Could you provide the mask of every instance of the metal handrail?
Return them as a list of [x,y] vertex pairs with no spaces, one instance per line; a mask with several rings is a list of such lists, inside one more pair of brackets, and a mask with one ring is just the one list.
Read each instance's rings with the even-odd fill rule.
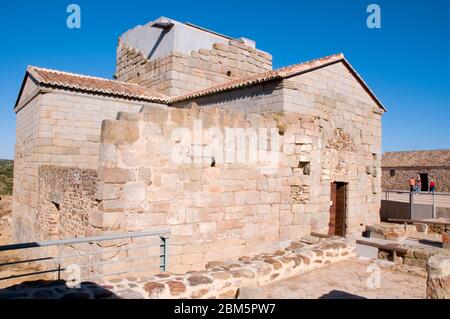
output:
[[13,244],[0,246],[0,251],[4,251],[22,249],[41,247],[55,246],[72,244],[85,243],[97,241],[115,240],[120,239],[142,237],[160,235],[166,235],[170,234],[170,230],[166,229],[159,230],[138,232],[122,233],[113,235],[76,238],[67,239],[50,241],[38,242],[33,242]]
[[[446,196],[450,196],[450,193],[442,192],[434,192],[422,191],[419,193],[424,195],[428,194],[432,194]],[[403,193],[408,194],[412,192],[408,190],[389,190],[383,189],[382,192],[391,193]],[[414,190],[413,193],[415,193]]]
[[[57,268],[43,271],[38,271],[17,275],[13,275],[5,277],[0,277],[0,280],[22,277],[53,272],[57,272],[60,280],[61,272],[66,269],[61,267],[61,263],[63,259],[77,258],[113,252],[119,252],[142,249],[152,247],[160,247],[159,253],[138,257],[129,257],[119,260],[114,260],[92,264],[80,266],[80,269],[84,269],[89,268],[122,262],[131,262],[142,259],[155,258],[159,257],[159,271],[166,271],[168,267],[168,242],[170,233],[170,229],[158,229],[158,230],[124,233],[109,234],[104,236],[97,236],[80,238],[76,238],[48,241],[20,243],[0,246],[0,251],[9,251],[34,248],[51,247],[58,247],[58,253],[56,257],[52,256],[32,259],[1,263],[0,266],[9,266],[15,264],[52,261],[57,263]],[[148,237],[155,236],[159,237],[159,243],[153,243],[143,244],[135,243],[131,246],[132,242],[127,243],[127,247],[107,248],[101,248],[95,251],[64,255],[62,248],[66,245],[71,245],[85,243],[90,243],[114,240],[127,239],[131,239],[141,237]],[[88,277],[89,279],[134,271],[137,269],[131,269],[122,272],[106,273]],[[140,269],[150,270],[148,266],[139,268]]]

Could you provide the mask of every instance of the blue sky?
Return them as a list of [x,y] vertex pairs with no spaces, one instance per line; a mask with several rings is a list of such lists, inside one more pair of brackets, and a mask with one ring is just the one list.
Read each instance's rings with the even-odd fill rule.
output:
[[[310,1],[288,0],[268,1],[260,0],[156,1],[150,0],[144,1],[130,0],[119,3],[112,1],[58,1],[45,0],[41,1],[0,1],[0,158],[13,158],[15,138],[15,115],[12,110],[27,64],[110,78],[114,72],[116,39],[125,31],[139,24],[143,24],[160,16],[165,16],[184,22],[190,22],[235,37],[243,36],[255,40],[258,48],[273,53],[274,68],[340,52],[344,54],[388,109],[383,119],[383,151],[446,148],[450,148],[450,0],[418,1],[410,0],[366,1],[360,0]],[[66,8],[71,2],[81,6],[81,29],[67,29],[66,24]],[[381,29],[369,29],[366,25],[367,14],[366,9],[371,2],[381,6]]]

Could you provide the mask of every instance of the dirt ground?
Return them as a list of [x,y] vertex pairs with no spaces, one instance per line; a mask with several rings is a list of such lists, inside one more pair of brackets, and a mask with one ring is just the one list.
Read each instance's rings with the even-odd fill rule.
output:
[[400,265],[383,265],[384,262],[356,257],[351,259],[307,273],[261,287],[249,287],[241,289],[240,299],[268,299],[272,298],[291,299],[388,299],[425,299],[426,287],[426,272],[419,268]]
[[[41,275],[37,275],[24,277],[20,277],[9,279],[4,279],[10,276],[16,276],[22,274],[39,270],[39,268],[30,266],[29,264],[21,265],[16,264],[14,265],[10,265],[0,266],[0,289],[29,280],[36,280],[44,277]],[[5,245],[12,244],[11,233],[11,196],[0,195],[0,246]],[[11,263],[19,260],[19,257],[9,251],[0,252],[0,263]]]

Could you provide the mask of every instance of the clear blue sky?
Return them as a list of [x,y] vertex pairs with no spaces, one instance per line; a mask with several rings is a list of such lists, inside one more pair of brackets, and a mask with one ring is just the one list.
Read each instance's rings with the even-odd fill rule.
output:
[[[274,68],[340,52],[342,51],[388,109],[383,120],[383,151],[446,148],[450,148],[450,0],[418,1],[411,0],[365,1],[359,0],[311,1],[287,0],[267,1],[261,0],[155,1],[151,0],[143,1],[128,0],[124,2],[88,0],[46,1],[0,1],[0,158],[13,158],[15,138],[15,115],[12,110],[27,64],[110,78],[114,72],[116,43],[119,35],[138,24],[143,24],[160,16],[165,16],[184,22],[190,22],[235,37],[243,36],[257,41],[257,47],[273,54]],[[81,5],[81,30],[66,28],[66,8],[71,2]],[[366,7],[372,2],[380,5],[382,22],[381,29],[368,29],[366,25]]]

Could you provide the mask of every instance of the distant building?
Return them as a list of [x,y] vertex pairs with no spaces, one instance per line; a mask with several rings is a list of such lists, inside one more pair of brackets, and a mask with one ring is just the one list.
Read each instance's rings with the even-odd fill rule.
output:
[[390,190],[409,190],[409,185],[408,181],[412,177],[416,178],[420,177],[422,184],[422,191],[428,191],[429,187],[429,183],[431,179],[436,179],[436,192],[450,192],[450,149],[442,150],[413,151],[397,152],[387,152],[383,154],[382,161],[382,188]]

